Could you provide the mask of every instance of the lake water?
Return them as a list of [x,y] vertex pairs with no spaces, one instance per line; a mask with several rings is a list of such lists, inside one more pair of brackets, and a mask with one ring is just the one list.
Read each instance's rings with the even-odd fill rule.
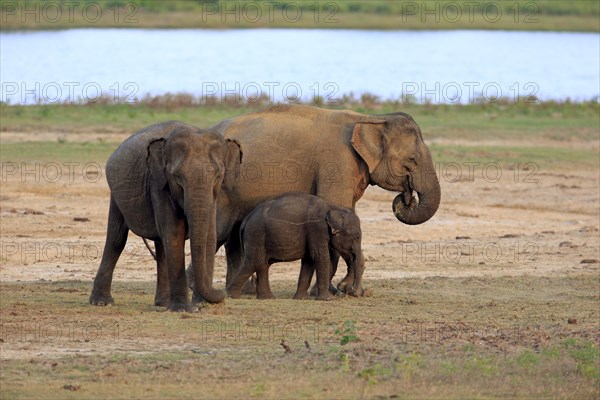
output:
[[274,101],[286,101],[298,96],[306,100],[318,95],[326,99],[334,99],[351,92],[357,95],[367,92],[385,98],[395,98],[408,93],[416,100],[437,103],[467,102],[478,96],[486,98],[534,95],[542,99],[564,99],[585,100],[600,95],[600,35],[592,33],[478,31],[379,31],[333,30],[161,30],[73,29],[61,31],[0,33],[0,78],[2,85],[1,100],[12,104],[63,101],[81,98],[92,100],[99,95],[116,96],[130,100],[144,95],[185,92],[201,97],[210,95],[251,98],[260,91]]

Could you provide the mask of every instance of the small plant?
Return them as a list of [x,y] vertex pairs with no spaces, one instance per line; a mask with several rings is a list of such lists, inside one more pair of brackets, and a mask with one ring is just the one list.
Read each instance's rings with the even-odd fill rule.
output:
[[597,367],[600,363],[600,351],[593,342],[585,340],[578,340],[574,338],[569,338],[564,341],[563,344],[569,354],[577,363],[577,372],[586,377],[598,380],[600,377],[600,368]]
[[392,371],[388,368],[379,363],[377,363],[367,368],[366,368],[357,374],[359,378],[365,379],[369,384],[373,384],[378,382],[376,378],[385,377],[391,375]]
[[350,364],[348,355],[345,353],[340,353],[341,368],[342,372],[348,372],[350,369]]
[[516,358],[516,362],[518,366],[528,371],[529,371],[536,365],[540,363],[540,357],[529,350],[525,350],[523,353],[519,354]]
[[410,353],[403,355],[399,355],[395,357],[395,369],[403,374],[404,377],[408,380],[412,380],[413,375],[425,367],[425,360],[422,354],[416,353]]
[[342,346],[354,341],[358,341],[357,330],[356,326],[355,321],[351,320],[345,320],[342,326],[333,333],[339,337],[340,337],[340,343]]

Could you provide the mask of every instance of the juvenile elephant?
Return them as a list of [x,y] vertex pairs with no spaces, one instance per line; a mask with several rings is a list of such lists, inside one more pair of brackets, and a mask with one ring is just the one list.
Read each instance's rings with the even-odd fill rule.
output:
[[361,247],[361,232],[359,219],[352,210],[334,205],[318,197],[304,193],[292,193],[282,195],[266,201],[257,206],[243,221],[240,228],[240,237],[243,256],[241,269],[227,287],[228,294],[234,298],[239,298],[244,284],[253,273],[257,273],[257,298],[262,299],[274,298],[269,286],[268,271],[271,264],[302,259],[302,265],[296,293],[293,299],[305,299],[313,273],[316,268],[318,292],[317,300],[329,300],[333,298],[329,290],[331,263],[334,252],[340,255],[354,272],[354,285],[347,291],[358,296],[363,295],[362,282],[363,269]]
[[195,278],[194,300],[205,299],[211,302],[221,302],[226,295],[223,291],[214,289],[212,284],[216,238],[216,228],[217,198],[222,187],[230,187],[235,179],[232,173],[239,171],[242,155],[239,143],[234,139],[225,139],[222,135],[211,130],[202,130],[175,120],[150,126],[134,134],[122,143],[107,161],[106,174],[111,193],[106,243],[89,302],[96,305],[108,305],[114,303],[111,293],[112,275],[117,261],[125,246],[129,230],[142,237],[153,240],[156,248],[157,266],[157,288],[155,305],[168,305],[170,310],[179,311],[196,309],[189,303],[184,262],[184,245],[187,238],[191,240],[192,267]]
[[[381,115],[368,115],[346,110],[330,110],[301,105],[276,105],[266,110],[243,115],[224,120],[211,128],[227,137],[237,137],[244,145],[244,161],[239,178],[231,188],[225,188],[219,198],[217,220],[218,246],[225,244],[227,256],[227,283],[241,266],[241,249],[238,232],[242,220],[253,208],[266,199],[288,192],[302,192],[316,195],[334,204],[352,209],[370,184],[399,193],[392,202],[392,210],[398,220],[409,225],[420,224],[430,219],[436,212],[440,203],[441,191],[430,153],[423,140],[419,126],[409,115],[401,112]],[[337,286],[342,289],[353,282],[354,275],[351,270]],[[337,266],[337,256],[332,265],[333,273]]]

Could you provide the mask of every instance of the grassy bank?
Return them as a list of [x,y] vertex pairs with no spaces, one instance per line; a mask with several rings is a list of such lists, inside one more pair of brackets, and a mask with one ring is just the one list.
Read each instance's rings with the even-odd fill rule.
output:
[[[479,140],[492,139],[543,139],[563,141],[597,139],[600,120],[600,108],[597,101],[579,103],[565,102],[509,102],[503,101],[461,105],[412,104],[393,101],[381,101],[364,95],[362,99],[343,99],[335,105],[312,104],[337,109],[348,109],[367,114],[380,114],[399,111],[407,112],[418,122],[427,138],[441,138]],[[0,132],[28,132],[83,133],[131,133],[145,126],[158,122],[172,119],[179,120],[201,127],[207,127],[226,118],[270,107],[270,103],[220,103],[211,105],[191,104],[188,98],[162,97],[163,101],[150,100],[135,104],[40,105],[29,106],[0,104]]]
[[600,28],[600,5],[596,1],[580,0],[568,1],[544,0],[521,2],[504,1],[463,3],[446,0],[442,1],[324,1],[302,0],[271,2],[263,1],[243,2],[231,0],[221,1],[168,1],[140,0],[130,1],[84,0],[70,6],[63,4],[59,7],[45,6],[43,2],[24,0],[15,2],[3,1],[1,30],[25,30],[116,27],[121,28],[193,28],[216,29],[245,28],[372,29],[399,30],[476,29],[509,30],[545,30],[598,32]]
[[[600,112],[597,102],[577,103],[544,102],[540,103],[493,103],[461,105],[425,105],[370,101],[339,105],[335,108],[347,108],[369,114],[403,111],[412,115],[421,127],[426,141],[430,143],[435,162],[486,162],[495,161],[507,167],[517,162],[534,162],[546,169],[556,169],[565,167],[600,168],[596,141],[600,136]],[[264,108],[269,105],[254,106],[247,104],[220,104],[207,106],[173,103],[164,103],[72,105],[0,106],[0,130],[3,136],[17,135],[19,140],[5,140],[0,150],[0,158],[4,161],[26,161],[89,160],[103,163],[121,141],[114,136],[123,137],[153,123],[172,119],[179,120],[201,127],[207,127],[226,118]],[[72,134],[77,134],[77,140],[70,140]],[[585,143],[596,143],[589,146]]]
[[[205,307],[201,313],[190,315],[160,312],[152,304],[154,283],[115,283],[114,291],[117,303],[114,307],[90,309],[86,301],[90,283],[64,282],[2,285],[0,312],[4,326],[1,346],[7,355],[19,351],[20,358],[2,360],[2,398],[199,398],[388,398],[396,396],[403,398],[594,398],[598,393],[600,352],[597,341],[597,278],[589,274],[559,278],[521,277],[483,278],[437,278],[372,281],[373,297],[358,299],[341,299],[331,302],[304,301],[301,308],[291,297],[295,283],[289,280],[272,284],[278,300],[258,302],[248,298]],[[567,324],[569,318],[577,318],[577,325]]]

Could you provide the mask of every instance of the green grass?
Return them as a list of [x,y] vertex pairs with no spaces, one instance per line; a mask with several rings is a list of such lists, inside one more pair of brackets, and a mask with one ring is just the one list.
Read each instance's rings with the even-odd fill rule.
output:
[[114,151],[120,143],[98,141],[94,142],[63,142],[23,142],[3,144],[0,148],[0,159],[4,162],[36,161],[43,162],[82,161],[101,162],[105,162],[113,151]]
[[[278,299],[269,302],[248,298],[205,307],[197,314],[169,313],[152,306],[154,286],[153,282],[114,283],[115,306],[107,308],[88,306],[89,282],[14,283],[1,285],[0,302],[3,348],[31,355],[3,360],[0,390],[1,398],[195,398],[199,397],[288,398],[482,398],[596,398],[598,394],[600,354],[597,333],[597,276],[592,274],[563,277],[436,278],[371,281],[372,298],[344,298],[328,302],[290,300],[296,284],[292,281],[274,282],[273,289]],[[576,315],[578,325],[568,325],[566,320]],[[287,353],[280,344],[283,339],[291,351]]]
[[[545,102],[537,104],[517,103],[496,103],[461,105],[437,105],[401,104],[393,102],[368,103],[350,102],[340,104],[337,108],[345,107],[369,114],[383,113],[402,110],[412,115],[421,127],[426,141],[445,140],[431,145],[434,160],[441,163],[458,162],[499,162],[503,168],[519,163],[532,162],[549,169],[565,167],[598,168],[598,153],[594,146],[569,147],[569,143],[596,141],[600,135],[600,112],[597,101],[583,103],[568,103]],[[102,134],[116,133],[126,135],[156,122],[176,119],[204,128],[226,118],[259,109],[248,105],[235,105],[221,104],[209,106],[169,103],[158,106],[143,103],[138,105],[117,104],[13,106],[0,104],[0,131],[21,133],[22,141],[4,143],[0,149],[0,157],[4,161],[50,161],[81,160],[103,162],[117,146],[117,142],[103,139]],[[70,141],[66,138],[71,133],[96,134],[87,141]],[[37,132],[56,132],[57,141],[37,141]],[[466,140],[467,144],[452,142]]]
[[[216,29],[239,28],[288,28],[408,30],[429,29],[487,29],[520,30],[599,31],[599,19],[600,7],[596,1],[586,0],[542,0],[523,2],[504,1],[498,2],[476,2],[469,6],[464,3],[447,0],[410,2],[381,0],[359,1],[324,1],[304,0],[269,2],[254,2],[251,8],[236,0],[214,1],[173,1],[137,0],[133,1],[93,0],[81,0],[70,18],[66,8],[58,18],[55,10],[46,11],[38,4],[37,21],[34,14],[20,14],[27,3],[30,10],[37,1],[23,0],[17,2],[3,2],[17,5],[3,8],[1,30],[12,30],[62,29],[84,27],[157,28],[193,28]],[[83,12],[88,2],[97,4],[103,12],[97,21],[95,8],[87,13]],[[434,10],[434,14],[427,14],[425,10]],[[457,4],[461,11],[457,15]]]
[[25,132],[47,131],[51,132],[84,133],[90,132],[109,133],[115,133],[134,132],[146,126],[162,121],[174,119],[181,120],[201,127],[205,127],[231,116],[250,111],[254,108],[243,106],[223,106],[203,107],[189,106],[181,107],[168,105],[155,107],[145,104],[134,105],[126,104],[68,105],[11,106],[4,104],[0,104],[0,131]]
[[[539,169],[547,169],[556,170],[564,167],[575,168],[596,169],[600,168],[600,161],[598,150],[592,149],[575,149],[537,146],[533,147],[501,146],[486,146],[442,145],[433,144],[429,147],[435,162],[447,165],[454,163],[461,165],[466,162],[478,162],[482,164],[496,163],[505,170],[516,164],[523,166],[529,163],[536,164]],[[492,177],[496,170],[491,170]]]
[[[348,109],[369,114],[387,113],[397,111],[408,112],[419,124],[426,137],[442,137],[466,139],[478,139],[543,138],[555,140],[597,140],[600,121],[600,106],[596,100],[581,103],[561,102],[541,102],[537,104],[520,102],[505,102],[458,105],[439,105],[402,103],[397,101],[359,100],[343,97],[333,108]],[[0,132],[33,132],[40,131],[76,133],[94,132],[99,133],[130,133],[156,122],[175,119],[205,128],[226,118],[267,107],[268,104],[238,104],[196,105],[172,100],[155,105],[147,102],[136,104],[41,105],[28,106],[0,104]]]

